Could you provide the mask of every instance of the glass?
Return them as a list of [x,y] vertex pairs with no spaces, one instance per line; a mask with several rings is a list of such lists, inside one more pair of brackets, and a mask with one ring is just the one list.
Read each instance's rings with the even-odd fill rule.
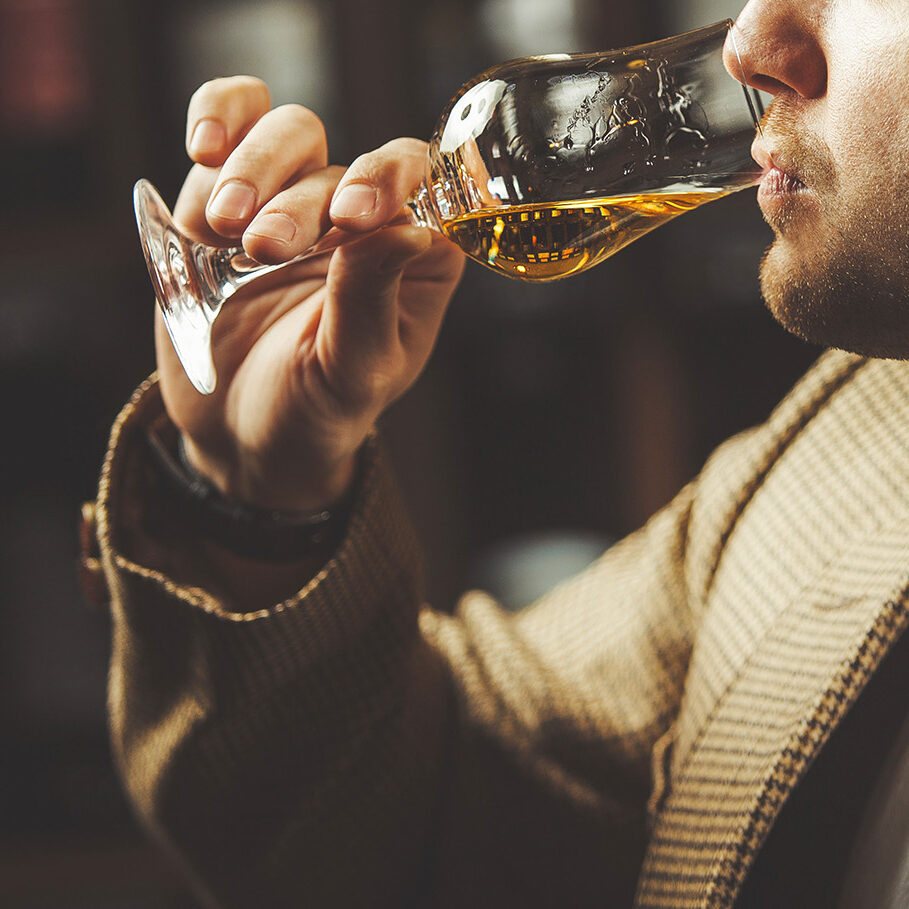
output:
[[[454,97],[431,137],[425,180],[404,208],[412,223],[442,232],[470,257],[501,274],[527,281],[550,281],[584,271],[672,217],[755,183],[761,174],[749,151],[763,111],[758,94],[733,79],[724,68],[721,52],[734,24],[730,19],[686,34],[645,45],[599,54],[539,56],[504,63],[472,79]],[[147,181],[139,180],[133,194],[143,251],[170,336],[190,380],[203,395],[213,392],[217,380],[210,350],[211,326],[226,299],[257,277],[336,248],[354,236],[333,227],[303,255],[277,266],[262,266],[239,248],[216,248],[197,243],[180,234],[159,195]]]

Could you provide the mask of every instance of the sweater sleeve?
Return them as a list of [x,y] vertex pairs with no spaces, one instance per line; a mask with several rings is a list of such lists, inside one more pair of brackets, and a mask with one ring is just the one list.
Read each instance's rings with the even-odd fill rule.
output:
[[694,616],[684,570],[692,485],[638,533],[614,547],[589,569],[515,617],[481,593],[467,594],[454,617],[436,613],[422,604],[418,547],[379,446],[371,444],[347,535],[332,558],[291,597],[257,612],[239,612],[196,561],[193,540],[164,519],[143,439],[147,427],[164,416],[159,393],[152,379],[140,388],[115,423],[95,507],[101,563],[110,596],[113,630],[108,710],[115,760],[141,822],[180,860],[207,904],[223,906],[525,906],[630,904],[645,843],[651,754],[678,711],[693,634]]

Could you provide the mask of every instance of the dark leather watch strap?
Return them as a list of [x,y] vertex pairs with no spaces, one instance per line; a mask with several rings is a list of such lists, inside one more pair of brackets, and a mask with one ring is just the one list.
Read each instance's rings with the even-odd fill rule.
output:
[[306,514],[261,508],[228,498],[192,467],[181,448],[179,434],[170,446],[151,430],[147,435],[149,447],[164,485],[182,503],[181,516],[191,523],[194,531],[239,555],[264,560],[286,561],[335,547],[344,535],[353,498],[353,492],[340,502],[313,514]]

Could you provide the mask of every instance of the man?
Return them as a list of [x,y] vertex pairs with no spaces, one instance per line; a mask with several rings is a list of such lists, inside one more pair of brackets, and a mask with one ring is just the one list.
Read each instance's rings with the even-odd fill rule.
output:
[[211,904],[234,906],[603,906],[905,906],[907,787],[897,784],[909,761],[905,731],[908,654],[899,639],[909,617],[909,367],[897,359],[908,355],[909,185],[909,15],[892,0],[751,0],[738,20],[738,43],[747,80],[775,96],[754,154],[767,170],[758,198],[776,236],[761,269],[766,302],[786,328],[844,351],[826,354],[761,428],[730,440],[664,511],[585,572],[515,618],[473,593],[452,619],[421,606],[416,550],[371,428],[381,411],[413,381],[428,356],[462,262],[447,241],[407,225],[368,233],[394,217],[422,174],[423,144],[400,139],[342,169],[329,167],[322,125],[302,107],[270,109],[266,88],[246,77],[209,82],[190,101],[187,141],[194,162],[175,210],[186,230],[213,243],[239,239],[256,259],[279,263],[307,247],[331,224],[366,235],[331,258],[270,276],[225,310],[214,340],[220,387],[210,399],[193,393],[158,322],[159,381],[144,384],[115,425],[94,514],[115,625],[109,706],[115,754],[134,804],[148,827],[177,853]]

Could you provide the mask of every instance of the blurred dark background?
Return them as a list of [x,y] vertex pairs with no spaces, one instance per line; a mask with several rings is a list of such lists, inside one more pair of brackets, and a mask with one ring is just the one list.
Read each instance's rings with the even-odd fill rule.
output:
[[[109,630],[106,616],[86,606],[76,579],[79,502],[92,497],[109,425],[135,385],[153,368],[151,292],[132,222],[131,184],[146,175],[173,201],[185,170],[182,118],[195,85],[214,76],[247,71],[268,80],[277,103],[295,99],[313,108],[327,123],[334,162],[342,163],[398,135],[428,136],[443,105],[464,80],[494,62],[530,53],[603,49],[650,40],[738,13],[738,0],[176,0],[0,0],[0,153],[4,186],[0,203],[0,379],[7,426],[3,448],[0,590],[0,712],[0,905],[15,907],[187,907],[196,905],[167,863],[139,835],[113,776],[105,738],[104,693]],[[818,352],[787,337],[761,305],[756,275],[760,255],[770,238],[749,191],[672,222],[586,275],[550,286],[522,286],[470,265],[426,375],[385,418],[384,430],[426,548],[431,600],[446,610],[469,585],[489,585],[513,607],[647,518],[691,477],[718,441],[762,418]]]

